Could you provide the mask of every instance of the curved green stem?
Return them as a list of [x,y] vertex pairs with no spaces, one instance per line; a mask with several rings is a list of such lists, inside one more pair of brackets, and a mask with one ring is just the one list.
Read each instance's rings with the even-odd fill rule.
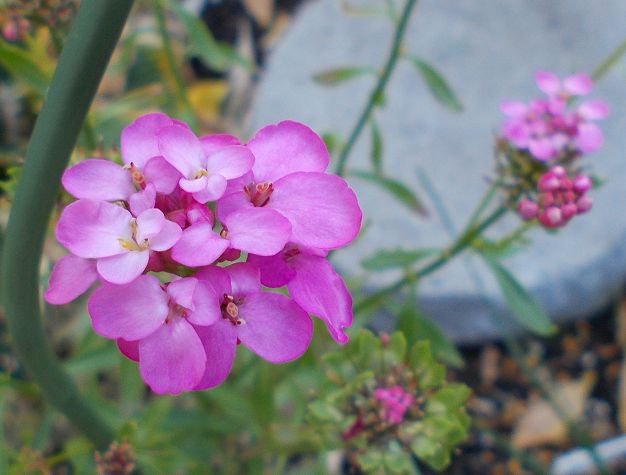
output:
[[39,385],[46,400],[59,410],[98,447],[106,447],[115,434],[112,429],[79,394],[74,383],[64,370],[49,344],[42,325],[39,292],[39,264],[49,218],[58,193],[59,182],[98,86],[132,5],[133,0],[83,0],[67,39],[27,149],[25,162],[14,200],[5,239],[0,286],[9,330],[18,356],[33,380]]
[[602,61],[593,71],[591,75],[593,80],[596,81],[600,80],[619,60],[626,52],[626,38]]
[[444,266],[447,262],[470,246],[485,230],[505,215],[508,210],[506,207],[499,207],[478,224],[470,223],[463,233],[462,232],[458,239],[445,249],[441,251],[435,259],[423,267],[413,272],[408,274],[386,287],[376,292],[365,297],[356,303],[353,308],[354,313],[357,314],[368,308],[373,301],[376,302],[401,290],[408,285],[420,279]]
[[346,163],[350,153],[368,120],[375,106],[379,101],[383,94],[392,72],[400,55],[402,41],[410,15],[418,0],[407,0],[397,24],[394,39],[387,60],[376,85],[371,94],[350,135],[346,144],[342,149],[337,163],[336,174],[340,176],[344,176],[346,169]]

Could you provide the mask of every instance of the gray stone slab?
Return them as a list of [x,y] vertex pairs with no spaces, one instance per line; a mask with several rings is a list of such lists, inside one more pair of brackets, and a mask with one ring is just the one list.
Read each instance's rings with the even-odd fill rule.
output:
[[[385,167],[388,174],[418,187],[417,168],[423,168],[441,194],[456,226],[461,227],[486,188],[484,177],[492,171],[492,139],[501,119],[497,104],[505,98],[529,99],[537,92],[532,81],[534,70],[545,69],[563,74],[592,69],[626,35],[626,2],[619,0],[422,0],[411,21],[405,47],[435,64],[452,84],[465,105],[464,113],[456,116],[441,108],[430,96],[414,69],[408,62],[399,65],[389,85],[386,108],[376,114],[384,136]],[[613,115],[603,123],[607,144],[586,161],[596,173],[609,179],[602,189],[593,192],[595,203],[593,212],[572,221],[563,232],[553,236],[538,229],[530,234],[534,244],[504,262],[557,321],[584,317],[608,303],[624,283],[626,272],[626,144],[626,69],[623,62],[597,86],[592,96],[609,101]],[[346,137],[375,80],[363,77],[333,88],[316,85],[310,76],[328,68],[349,65],[381,65],[392,35],[391,24],[383,18],[345,15],[338,0],[319,0],[304,8],[272,54],[253,103],[251,129],[287,118],[302,121],[320,132],[333,131]],[[462,258],[426,279],[421,286],[421,308],[454,338],[462,342],[475,342],[498,336],[504,329],[493,323],[484,299],[496,305],[502,304],[495,282],[479,260],[471,257],[485,291],[478,291]],[[450,241],[435,214],[427,219],[417,218],[378,188],[351,178],[370,226],[359,242],[335,255],[335,263],[348,275],[360,274],[359,261],[380,248],[438,246]],[[369,136],[364,133],[351,158],[350,167],[361,168],[368,166]],[[392,272],[373,275],[367,284],[374,289],[398,277]],[[517,223],[513,217],[494,230],[498,234]]]

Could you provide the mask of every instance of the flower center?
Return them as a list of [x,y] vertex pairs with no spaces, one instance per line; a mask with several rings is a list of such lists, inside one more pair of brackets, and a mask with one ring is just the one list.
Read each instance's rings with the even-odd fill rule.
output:
[[206,169],[202,169],[198,171],[193,175],[194,180],[200,178],[204,176],[208,176],[208,172]]
[[146,186],[145,178],[141,171],[136,167],[134,163],[131,163],[125,167],[129,170],[134,185],[138,188],[143,190]]
[[264,183],[251,184],[244,187],[244,194],[249,201],[256,207],[261,207],[267,204],[273,191],[274,191],[272,183],[268,182],[262,182]]
[[229,321],[232,325],[238,326],[243,324],[246,322],[239,315],[238,305],[242,305],[240,304],[243,303],[243,299],[239,298],[237,299],[231,295],[224,294],[222,303],[221,308],[222,318]]
[[149,249],[149,243],[148,239],[143,239],[141,243],[137,241],[137,223],[135,218],[131,218],[130,225],[132,232],[132,240],[122,238],[118,238],[119,244],[125,249],[131,251],[143,251]]

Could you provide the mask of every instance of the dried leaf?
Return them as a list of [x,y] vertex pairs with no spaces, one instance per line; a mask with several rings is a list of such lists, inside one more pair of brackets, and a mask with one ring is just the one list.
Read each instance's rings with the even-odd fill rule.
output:
[[[540,446],[549,443],[560,444],[567,438],[567,427],[548,401],[541,399],[531,402],[528,406],[526,412],[518,419],[513,430],[512,441],[513,445],[519,448],[527,448]],[[583,414],[586,400],[592,389],[596,378],[589,372],[579,380],[556,383],[552,390],[555,402],[568,417],[575,420],[580,418]]]
[[267,28],[272,20],[274,13],[273,8],[274,0],[243,0],[243,4],[248,12],[262,28]]

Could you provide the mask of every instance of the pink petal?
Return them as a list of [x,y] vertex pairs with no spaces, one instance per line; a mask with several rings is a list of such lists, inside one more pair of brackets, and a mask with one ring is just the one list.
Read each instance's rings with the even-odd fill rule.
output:
[[576,137],[576,142],[579,149],[584,153],[590,153],[596,150],[602,146],[604,142],[603,134],[600,128],[596,124],[590,123],[583,123],[578,126],[578,133]]
[[500,104],[500,109],[502,113],[510,117],[515,118],[521,118],[526,115],[527,111],[527,107],[525,103],[518,101],[505,101]]
[[154,208],[156,199],[156,190],[153,184],[148,184],[144,190],[132,194],[128,200],[131,212],[134,216],[138,216],[140,214],[144,211],[148,209]]
[[176,187],[181,176],[179,171],[171,165],[161,156],[150,158],[143,168],[142,172],[147,183],[153,184],[156,189],[159,193],[168,194],[172,193]]
[[190,179],[184,178],[179,179],[179,185],[181,189],[189,193],[195,193],[204,190],[207,186],[208,180],[207,176],[204,175],[197,178]]
[[543,161],[547,160],[551,158],[555,155],[556,150],[555,150],[551,140],[547,138],[543,138],[539,139],[533,139],[529,141],[529,149],[532,155],[536,158]]
[[233,248],[259,255],[273,255],[281,251],[291,236],[291,226],[288,220],[279,213],[269,208],[262,207],[258,208],[244,209],[229,214],[222,222],[228,231],[227,238]]
[[149,242],[150,249],[157,251],[164,251],[173,247],[179,240],[182,236],[183,232],[180,226],[172,221],[166,220],[164,223],[163,227],[158,234],[151,238]]
[[183,318],[175,318],[163,325],[153,334],[139,342],[140,372],[142,378],[156,394],[178,394],[184,391],[190,391],[199,383],[205,371],[206,355],[201,341],[191,324]]
[[189,266],[196,267],[208,265],[214,262],[229,246],[229,242],[217,235],[209,224],[199,223],[201,224],[195,224],[185,229],[181,237],[172,249],[172,258],[182,264]]
[[129,171],[117,164],[108,160],[100,159],[87,159],[67,169],[63,174],[62,183],[67,192],[79,199],[85,199],[107,201],[125,200],[136,191]]
[[599,120],[603,119],[607,117],[609,112],[609,108],[607,104],[603,101],[600,100],[584,101],[578,108],[578,114],[584,118],[590,120]]
[[218,174],[227,179],[239,178],[251,170],[255,160],[254,156],[250,150],[244,146],[230,146],[214,152],[208,156],[207,163],[207,171],[211,174]]
[[593,82],[591,78],[588,74],[584,73],[580,73],[565,78],[564,83],[564,90],[568,92],[569,94],[577,96],[586,95],[590,93],[593,86]]
[[95,332],[102,336],[112,339],[123,338],[129,341],[141,339],[151,334],[164,323],[169,311],[167,294],[163,291],[157,278],[145,275],[140,277],[132,283],[120,286],[116,285],[104,284],[93,292],[88,301],[88,311],[91,317],[93,327]]
[[[281,179],[274,184],[274,191],[266,207],[272,208],[279,212],[290,221],[292,228],[291,242],[311,247],[326,249],[335,248],[348,244],[356,237],[360,229],[362,214],[355,194],[348,186],[345,180],[337,176],[320,173],[294,173]],[[261,253],[249,251],[256,254]]]
[[132,216],[128,211],[119,206],[107,202],[86,200],[79,200],[66,206],[59,219],[56,229],[56,236],[58,241],[75,255],[85,258],[99,258],[124,253],[125,249],[119,244],[119,239],[131,239],[130,223]]
[[165,290],[173,302],[187,309],[194,310],[193,297],[198,281],[196,278],[191,277],[189,278],[183,278],[170,282]]
[[122,159],[125,164],[134,163],[138,168],[142,169],[147,161],[151,158],[160,155],[156,139],[156,132],[162,128],[173,124],[172,119],[161,113],[150,113],[137,118],[134,122],[123,129],[121,136],[121,151]]
[[560,92],[561,87],[561,83],[559,78],[554,73],[543,71],[539,71],[535,73],[535,81],[539,89],[543,92],[549,95],[554,95]]
[[250,209],[255,207],[245,196],[242,188],[238,191],[224,196],[217,201],[216,214],[219,220],[222,221],[230,214],[241,209]]
[[45,300],[51,304],[60,305],[65,304],[73,300],[86,291],[98,278],[95,261],[81,258],[71,254],[63,257],[56,263],[50,275],[49,281],[49,285],[44,295]]
[[216,266],[209,266],[202,269],[195,274],[196,278],[207,282],[212,286],[218,296],[223,296],[224,294],[233,295],[230,277],[224,268]]
[[238,337],[245,346],[263,358],[274,363],[283,363],[300,357],[306,350],[311,339],[313,327],[310,317],[291,299],[283,295],[266,292],[257,292],[246,296],[243,303],[239,307],[239,315],[244,320],[243,324],[237,327]]
[[258,131],[254,137],[247,145],[254,155],[255,159],[253,170],[254,176],[257,182],[273,182],[288,174],[295,172],[324,172],[329,164],[329,156],[325,145],[321,138],[312,130],[301,123],[290,121],[284,121],[274,125],[269,125]]
[[223,148],[236,145],[240,145],[240,142],[238,138],[231,135],[225,134],[214,134],[201,137],[200,140],[205,156],[208,156],[217,151]]
[[159,233],[163,227],[166,221],[162,211],[156,208],[152,208],[143,211],[137,218],[136,222],[137,226],[136,241],[140,243],[151,238]]
[[108,282],[115,284],[126,284],[131,282],[143,273],[147,266],[149,260],[150,250],[145,250],[141,251],[127,251],[123,254],[97,259],[97,269],[100,276]]
[[517,147],[525,147],[527,144],[531,134],[528,126],[525,122],[513,119],[511,120],[505,121],[502,127],[502,132],[505,138],[507,139]]
[[189,129],[176,125],[161,129],[157,134],[158,146],[162,156],[175,168],[186,177],[189,178],[196,172],[203,168],[205,158],[203,150],[199,140]]
[[295,271],[292,267],[288,265],[284,253],[282,252],[272,256],[260,256],[249,254],[247,261],[260,269],[261,280],[262,284],[268,287],[277,288],[284,286],[295,276]]
[[242,296],[260,291],[261,287],[260,278],[260,270],[255,266],[246,262],[241,262],[226,267],[225,269],[230,277],[232,290],[232,294],[236,296]]
[[225,380],[231,371],[235,355],[237,343],[237,332],[235,327],[224,319],[210,326],[195,327],[197,333],[203,345],[206,356],[206,366],[204,374],[200,381],[194,389],[199,390],[211,388],[219,385]]
[[187,315],[188,320],[195,325],[204,326],[213,325],[221,319],[221,315],[220,300],[212,284],[201,279],[197,284],[193,297],[194,308]]
[[193,197],[198,203],[204,204],[210,201],[215,201],[223,195],[227,186],[227,182],[225,178],[218,174],[208,175],[205,188],[193,193]]
[[199,203],[195,202],[189,205],[188,205],[185,211],[186,220],[191,224],[202,223],[207,223],[212,226],[214,223],[214,218],[212,213],[210,209]]
[[317,316],[325,322],[332,337],[339,343],[344,344],[348,342],[348,337],[343,330],[351,325],[353,317],[352,310],[352,298],[342,279],[336,272],[328,261],[323,257],[300,254],[294,258],[294,263],[296,274],[288,284],[288,288],[290,295],[304,310]]
[[118,338],[116,341],[119,350],[124,356],[133,361],[138,362],[139,360],[139,341],[127,341],[122,338]]

